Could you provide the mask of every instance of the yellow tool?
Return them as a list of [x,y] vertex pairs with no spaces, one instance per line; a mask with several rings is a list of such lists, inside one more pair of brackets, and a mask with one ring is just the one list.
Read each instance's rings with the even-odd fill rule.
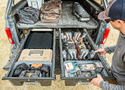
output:
[[68,34],[69,38],[68,42],[72,42],[70,34]]
[[36,64],[34,63],[30,66],[36,68],[43,66],[42,65],[42,63]]

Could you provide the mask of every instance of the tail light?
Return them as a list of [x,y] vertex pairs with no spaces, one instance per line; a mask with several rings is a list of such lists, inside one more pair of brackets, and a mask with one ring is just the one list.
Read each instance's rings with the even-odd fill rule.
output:
[[106,41],[109,34],[111,28],[109,27],[110,28],[106,28],[104,33],[103,38],[101,42],[101,46],[103,43],[104,45]]
[[9,41],[11,44],[15,44],[13,39],[12,36],[10,29],[11,28],[5,28],[6,33]]

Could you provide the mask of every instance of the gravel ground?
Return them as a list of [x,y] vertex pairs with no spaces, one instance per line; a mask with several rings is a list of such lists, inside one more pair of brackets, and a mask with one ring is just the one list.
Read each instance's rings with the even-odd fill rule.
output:
[[[52,85],[47,87],[43,87],[42,85],[42,87],[39,85],[25,85],[18,87],[20,86],[13,86],[9,81],[3,80],[5,81],[1,80],[0,81],[0,90],[101,90],[101,89],[95,86],[91,85],[79,85],[68,87],[70,86],[65,86],[64,81],[62,80],[60,80],[60,76],[59,75],[55,76],[58,78],[54,81],[52,81]],[[4,21],[5,14],[4,16],[5,12],[5,11],[7,0],[0,0],[0,78],[2,79],[3,76],[7,73],[6,71],[2,69],[5,64],[6,64],[9,59],[10,53],[10,44],[4,30],[5,24],[5,19]],[[116,30],[112,29],[110,32],[108,39],[105,45],[106,46],[108,46],[115,45],[119,34],[120,33]],[[111,66],[112,54],[108,55],[110,54],[106,54],[107,61],[108,61]]]

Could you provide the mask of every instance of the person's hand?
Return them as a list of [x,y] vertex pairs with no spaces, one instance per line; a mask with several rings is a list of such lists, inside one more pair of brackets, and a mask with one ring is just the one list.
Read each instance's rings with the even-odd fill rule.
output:
[[101,55],[105,55],[106,53],[105,49],[99,49],[93,52],[97,53],[97,52]]
[[100,82],[103,81],[104,81],[102,77],[98,74],[97,73],[97,78],[93,78],[91,81],[92,84],[96,86],[100,87]]

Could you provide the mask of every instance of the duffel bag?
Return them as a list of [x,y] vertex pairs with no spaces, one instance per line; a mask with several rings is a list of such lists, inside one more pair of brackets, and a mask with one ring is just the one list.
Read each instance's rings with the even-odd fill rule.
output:
[[59,18],[60,18],[62,13],[61,4],[61,0],[50,0],[52,1],[48,1],[43,4],[40,10],[41,13],[40,16],[41,21],[47,23],[54,23],[58,22]]
[[34,24],[35,23],[39,20],[40,13],[38,9],[30,7],[26,7],[24,8],[18,12],[19,20],[20,23],[30,24]]

